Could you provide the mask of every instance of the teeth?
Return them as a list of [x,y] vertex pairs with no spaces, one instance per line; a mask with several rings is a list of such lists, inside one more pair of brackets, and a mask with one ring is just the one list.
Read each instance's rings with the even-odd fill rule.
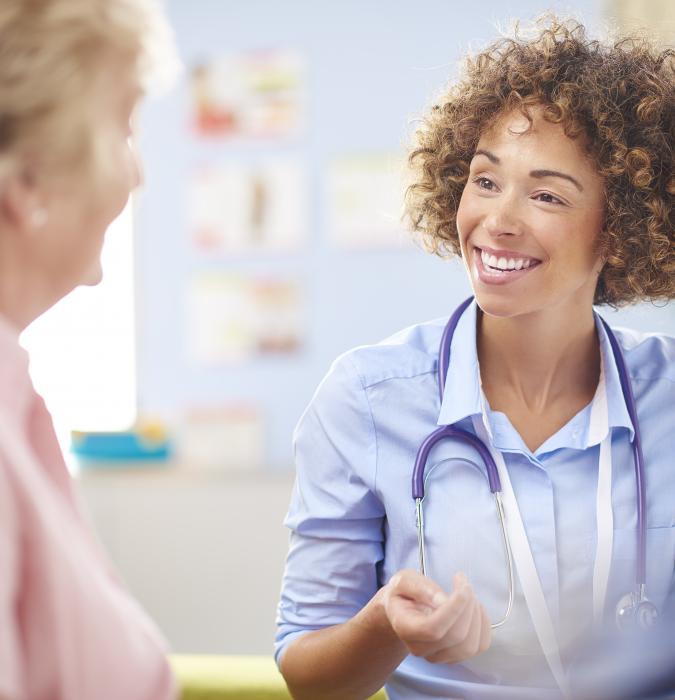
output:
[[484,250],[481,249],[481,259],[484,265],[497,269],[505,271],[508,270],[519,270],[529,268],[532,262],[532,259],[520,259],[500,257],[498,259],[495,255],[491,255]]

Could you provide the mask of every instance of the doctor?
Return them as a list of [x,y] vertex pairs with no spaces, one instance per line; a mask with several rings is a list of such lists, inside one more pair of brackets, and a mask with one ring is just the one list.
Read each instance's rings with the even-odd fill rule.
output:
[[[672,221],[674,100],[673,58],[640,41],[603,46],[588,39],[581,25],[551,19],[533,39],[502,39],[468,62],[464,76],[427,116],[410,159],[416,178],[408,192],[408,214],[434,253],[461,255],[476,299],[460,314],[450,347],[450,362],[440,403],[437,356],[447,318],[409,328],[377,345],[357,349],[337,359],[300,421],[295,436],[297,479],[287,519],[291,539],[278,616],[277,659],[294,698],[365,699],[385,683],[390,698],[557,698],[568,693],[567,673],[576,651],[592,629],[614,623],[618,605],[636,581],[638,529],[636,480],[631,445],[635,432],[609,336],[592,307],[675,297],[675,258]],[[617,330],[637,408],[645,465],[646,592],[657,610],[672,592],[675,557],[675,405],[675,339]],[[426,575],[420,573],[411,475],[419,445],[435,428],[453,424],[486,442],[502,481],[506,539],[513,562],[513,579],[483,461],[472,447],[453,439],[439,442],[426,461],[424,508]]]

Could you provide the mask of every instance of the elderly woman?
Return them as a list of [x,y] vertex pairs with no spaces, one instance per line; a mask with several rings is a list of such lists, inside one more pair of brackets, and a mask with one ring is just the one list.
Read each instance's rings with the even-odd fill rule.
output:
[[155,46],[166,32],[162,17],[144,0],[3,0],[0,7],[0,572],[0,697],[4,700],[167,700],[176,694],[161,637],[118,580],[79,511],[45,405],[33,388],[27,371],[28,359],[17,342],[20,331],[79,284],[97,284],[101,275],[99,256],[107,227],[124,207],[130,192],[140,183],[139,166],[130,144],[132,115],[141,93]]
[[358,348],[338,359],[300,420],[296,433],[297,480],[287,520],[292,533],[279,611],[277,658],[293,697],[345,700],[367,697],[385,683],[391,700],[434,698],[555,698],[569,694],[568,671],[575,652],[593,628],[652,624],[672,591],[675,556],[675,402],[675,339],[609,329],[592,307],[675,298],[675,258],[672,213],[675,106],[673,52],[660,53],[641,39],[606,45],[588,39],[581,24],[551,19],[530,36],[501,39],[467,62],[464,76],[443,95],[421,126],[410,159],[415,178],[407,193],[410,219],[436,253],[461,255],[474,295],[447,319],[416,325],[375,346]]

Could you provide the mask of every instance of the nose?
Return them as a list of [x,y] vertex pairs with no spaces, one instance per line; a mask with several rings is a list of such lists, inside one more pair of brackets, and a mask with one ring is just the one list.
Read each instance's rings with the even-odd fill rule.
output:
[[505,193],[501,196],[490,200],[490,207],[483,220],[483,226],[487,233],[492,237],[497,237],[519,235],[522,233],[522,222],[519,212],[518,204],[513,196]]

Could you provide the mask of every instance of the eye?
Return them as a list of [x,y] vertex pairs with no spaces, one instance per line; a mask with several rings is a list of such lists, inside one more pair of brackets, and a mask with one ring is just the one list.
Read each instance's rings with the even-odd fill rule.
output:
[[536,194],[534,198],[539,201],[546,203],[558,205],[566,205],[562,200],[548,192],[542,192],[537,194]]
[[472,179],[472,182],[476,184],[478,188],[483,189],[489,191],[494,191],[495,185],[490,179],[483,176],[479,176]]

